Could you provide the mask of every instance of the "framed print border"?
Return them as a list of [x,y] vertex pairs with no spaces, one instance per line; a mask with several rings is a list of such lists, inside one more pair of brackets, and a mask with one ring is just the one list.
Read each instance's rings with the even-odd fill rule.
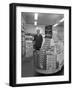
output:
[[[10,40],[9,41],[10,45],[9,49],[10,47],[9,51],[10,49],[10,59],[9,68],[10,66],[9,73],[9,85],[14,87],[19,86],[26,86],[41,85],[56,84],[62,84],[71,83],[71,7],[69,6],[61,6],[51,5],[47,5],[33,4],[27,4],[17,3],[13,3],[9,5],[10,9],[9,11],[10,15],[10,19],[9,17],[10,23]],[[46,82],[36,83],[32,83],[22,84],[24,83],[20,84],[17,84],[16,81],[16,7],[32,7],[47,8],[52,8],[61,9],[65,9],[69,10],[69,80],[68,81],[64,81],[50,82]]]

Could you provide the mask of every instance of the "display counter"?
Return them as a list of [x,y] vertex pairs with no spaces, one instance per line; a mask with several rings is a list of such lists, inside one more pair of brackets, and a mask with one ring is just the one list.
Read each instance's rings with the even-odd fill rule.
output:
[[[42,73],[42,74],[53,74],[61,70],[62,67],[64,66],[64,51],[63,48],[61,49],[60,47],[59,48],[52,47],[48,49],[46,51],[44,49],[42,51],[41,50],[40,51],[35,51],[34,57],[37,57],[35,58],[36,60],[35,60],[37,63],[36,63],[37,65],[36,65],[36,72],[38,72],[38,73]],[[55,51],[56,50],[56,51]],[[38,57],[38,58],[37,58]]]

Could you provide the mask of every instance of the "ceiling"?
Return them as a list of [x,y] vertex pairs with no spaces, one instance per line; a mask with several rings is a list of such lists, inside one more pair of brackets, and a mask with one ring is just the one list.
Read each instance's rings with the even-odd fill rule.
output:
[[[37,21],[38,25],[52,25],[58,23],[63,17],[64,19],[64,15],[62,14],[56,14],[46,13],[48,14],[42,13],[38,13],[38,20]],[[22,15],[26,22],[26,24],[34,24],[34,13],[32,13],[22,12]],[[61,23],[61,25],[64,25],[64,23]]]

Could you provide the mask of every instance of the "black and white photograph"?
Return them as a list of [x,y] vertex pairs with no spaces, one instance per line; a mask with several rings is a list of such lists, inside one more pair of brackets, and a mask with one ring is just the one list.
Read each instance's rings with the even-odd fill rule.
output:
[[10,39],[11,37],[10,46],[11,47],[10,50],[11,50],[10,55],[10,86],[21,86],[38,85],[57,84],[67,83],[71,83],[71,7],[63,6],[45,5],[24,4],[17,4],[13,3],[15,4],[11,4],[10,9]]
[[38,13],[26,12],[22,12],[21,15],[21,47],[22,49],[21,54],[22,66],[21,64],[22,69],[21,74],[22,72],[22,77],[41,76],[58,75],[64,75],[64,15],[62,14],[57,14],[47,13],[49,14],[40,13],[36,12]]

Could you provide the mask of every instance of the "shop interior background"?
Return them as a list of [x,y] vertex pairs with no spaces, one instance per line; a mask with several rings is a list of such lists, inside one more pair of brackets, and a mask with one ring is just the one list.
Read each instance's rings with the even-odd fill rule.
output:
[[[22,55],[21,60],[22,60],[21,63],[22,61],[21,70],[22,68],[21,73],[22,77],[26,77],[37,76],[45,76],[49,75],[47,76],[52,75],[50,76],[57,75],[64,75],[64,53],[58,54],[57,55],[57,56],[59,63],[63,63],[63,67],[61,71],[54,74],[46,74],[38,73],[33,69],[35,68],[33,54],[33,42],[32,44],[33,40],[33,36],[36,34],[36,30],[39,29],[40,29],[40,32],[43,37],[43,41],[42,46],[43,48],[45,41],[45,26],[52,25],[52,37],[56,42],[57,40],[61,42],[61,48],[59,48],[60,52],[59,50],[60,53],[63,49],[64,51],[64,15],[62,14],[58,14],[46,13],[48,14],[41,13],[37,13],[27,12],[29,13],[25,12],[22,12],[21,15],[21,40],[22,38],[21,42],[22,40],[21,51],[21,57]],[[49,43],[52,47],[53,45],[54,44],[52,40],[51,39]],[[49,61],[48,63],[50,63]]]

